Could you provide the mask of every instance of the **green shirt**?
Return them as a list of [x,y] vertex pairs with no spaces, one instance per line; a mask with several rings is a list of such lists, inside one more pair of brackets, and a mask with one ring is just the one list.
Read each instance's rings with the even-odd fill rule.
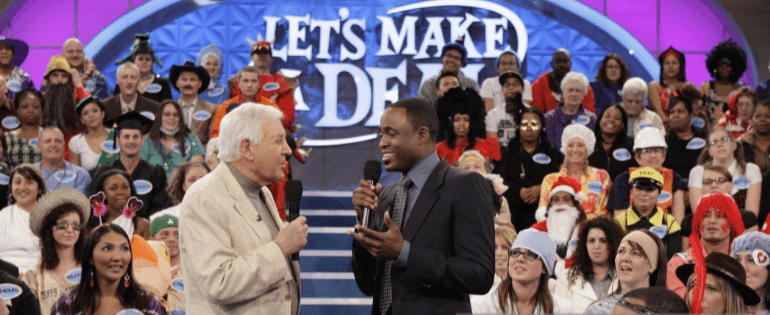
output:
[[172,152],[166,152],[166,148],[161,143],[160,147],[161,151],[156,148],[154,141],[150,138],[146,139],[141,149],[141,159],[144,160],[153,165],[158,165],[164,168],[168,179],[170,177],[174,170],[181,164],[190,160],[191,157],[198,155],[204,155],[205,151],[197,136],[193,135],[188,135],[184,137],[185,156],[182,156],[178,143],[174,144]]

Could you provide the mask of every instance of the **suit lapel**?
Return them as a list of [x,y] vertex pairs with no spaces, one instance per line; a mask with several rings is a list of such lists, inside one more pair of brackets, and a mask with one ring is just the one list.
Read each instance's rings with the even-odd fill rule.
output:
[[441,160],[431,173],[428,178],[417,199],[413,207],[402,232],[404,239],[411,242],[428,214],[438,198],[437,190],[443,185],[445,174],[449,167],[449,166],[445,161]]
[[[259,216],[257,211],[244,192],[242,188],[233,175],[227,165],[221,165],[224,167],[217,167],[216,171],[221,170],[221,176],[223,179],[236,209],[246,222],[258,236],[263,244],[272,241],[269,232],[262,222],[258,222]],[[269,218],[260,218],[264,220]]]

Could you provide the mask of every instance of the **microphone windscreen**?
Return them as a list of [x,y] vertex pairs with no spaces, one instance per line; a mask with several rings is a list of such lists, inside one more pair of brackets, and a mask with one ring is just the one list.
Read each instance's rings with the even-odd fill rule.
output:
[[365,162],[364,173],[364,180],[372,181],[376,183],[380,178],[382,172],[381,165],[380,161],[374,160],[368,160]]
[[301,180],[287,180],[285,187],[285,194],[286,200],[290,202],[293,201],[300,201],[303,193],[303,188]]

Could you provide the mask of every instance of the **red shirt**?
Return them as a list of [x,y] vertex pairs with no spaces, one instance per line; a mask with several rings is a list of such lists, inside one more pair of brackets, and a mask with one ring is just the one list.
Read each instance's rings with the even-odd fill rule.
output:
[[[447,161],[450,165],[454,165],[462,154],[465,151],[469,144],[466,139],[456,144],[454,149],[449,148],[446,141],[442,141],[436,145],[436,149],[438,157]],[[495,137],[491,137],[484,139],[477,139],[472,150],[477,150],[485,157],[494,161],[499,161],[501,158],[500,146]]]
[[[553,71],[549,71],[539,77],[532,85],[532,93],[533,101],[530,107],[535,107],[539,109],[544,113],[546,113],[557,107],[560,102],[562,102],[562,98],[557,100],[550,89],[548,75]],[[592,89],[588,85],[587,93],[582,102],[583,108],[588,111],[595,112],[594,97]]]

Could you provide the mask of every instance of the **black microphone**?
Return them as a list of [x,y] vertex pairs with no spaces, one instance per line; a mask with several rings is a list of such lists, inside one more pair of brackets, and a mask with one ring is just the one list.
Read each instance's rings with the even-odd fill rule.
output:
[[[382,172],[381,165],[380,161],[376,160],[367,160],[363,171],[364,173],[364,180],[368,181],[371,185],[376,185],[380,177]],[[365,207],[364,206],[362,214],[361,225],[368,228],[372,209]]]
[[[301,180],[287,180],[285,187],[285,196],[288,212],[287,216],[287,220],[290,222],[299,217],[300,215],[300,203],[303,192],[303,188]],[[294,253],[291,258],[295,261],[299,260],[299,253]]]

